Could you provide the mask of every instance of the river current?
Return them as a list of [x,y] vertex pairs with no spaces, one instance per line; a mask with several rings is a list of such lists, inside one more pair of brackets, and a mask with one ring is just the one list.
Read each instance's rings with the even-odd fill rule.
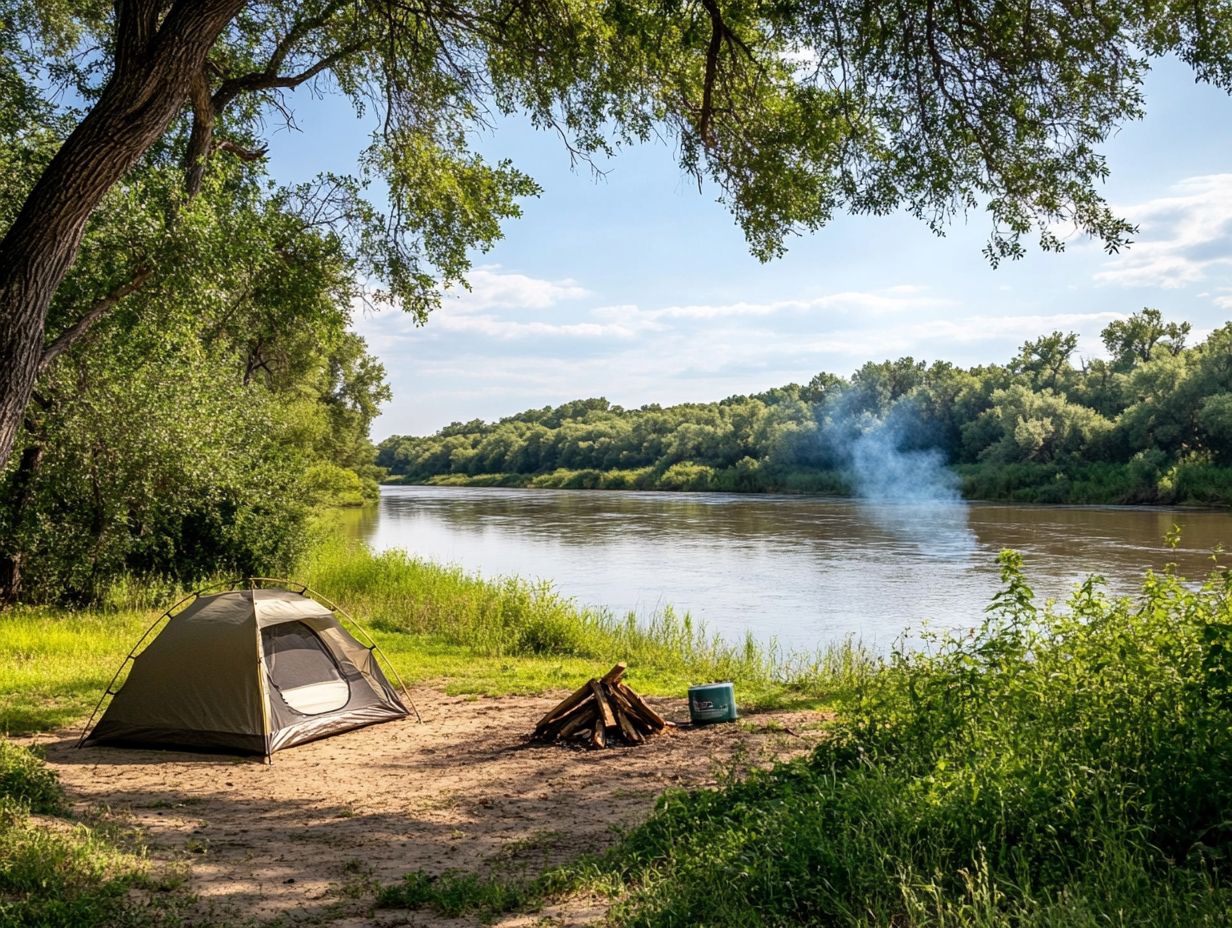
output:
[[[758,639],[807,650],[851,636],[884,651],[904,632],[913,635],[923,624],[951,628],[977,625],[999,584],[996,556],[1003,547],[1020,550],[1038,597],[1063,598],[1089,574],[1101,574],[1114,594],[1133,594],[1146,568],[1159,569],[1172,560],[1186,576],[1205,577],[1216,545],[1232,545],[1232,513],[1126,507],[1068,507],[965,503],[875,503],[819,497],[714,494],[414,487],[384,487],[379,508],[361,515],[356,529],[376,550],[395,548],[492,577],[508,575],[545,579],[580,603],[647,615],[670,604],[735,642],[750,630]],[[1181,527],[1181,545],[1173,552],[1164,545],[1164,534],[1175,524]]]

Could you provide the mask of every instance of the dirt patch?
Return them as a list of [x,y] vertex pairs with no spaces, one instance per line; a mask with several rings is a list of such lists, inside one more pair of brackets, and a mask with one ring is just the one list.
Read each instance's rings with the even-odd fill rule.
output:
[[[526,744],[523,737],[560,696],[469,699],[424,689],[412,693],[424,717],[369,727],[280,752],[269,766],[258,760],[174,752],[95,747],[78,750],[65,734],[41,738],[49,764],[57,770],[72,800],[85,808],[103,807],[141,828],[155,860],[187,862],[199,904],[192,918],[199,924],[239,924],[277,919],[287,925],[463,925],[471,922],[437,919],[424,912],[372,911],[372,889],[411,871],[531,872],[613,844],[617,830],[644,820],[665,788],[711,786],[723,775],[804,752],[819,738],[819,713],[753,713],[737,723],[671,730],[640,747],[590,751]],[[602,918],[605,908],[600,900],[579,900],[545,913],[550,924],[584,924]],[[649,700],[669,720],[688,722],[684,700]],[[508,919],[504,925],[541,923],[538,917]]]

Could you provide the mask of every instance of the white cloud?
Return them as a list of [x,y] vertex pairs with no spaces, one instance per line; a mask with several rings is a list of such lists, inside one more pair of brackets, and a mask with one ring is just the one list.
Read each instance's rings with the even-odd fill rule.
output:
[[443,313],[431,323],[441,331],[469,333],[504,339],[536,337],[597,338],[630,338],[639,332],[638,327],[588,322],[566,323],[525,322],[506,319],[493,315],[450,315]]
[[1232,310],[1232,287],[1219,287],[1214,294],[1200,294],[1200,296],[1208,296],[1215,305],[1223,309]]
[[570,278],[553,281],[503,270],[500,265],[489,265],[473,269],[467,276],[470,289],[458,289],[445,291],[442,307],[454,312],[474,312],[492,309],[545,309],[566,301],[581,299],[591,295],[589,291]]
[[1110,260],[1107,268],[1095,274],[1095,281],[1127,287],[1150,286],[1169,288],[1182,287],[1204,279],[1212,270],[1232,265],[1232,174],[1214,174],[1188,178],[1172,186],[1169,195],[1119,208],[1120,213],[1139,225],[1139,237],[1129,249]]

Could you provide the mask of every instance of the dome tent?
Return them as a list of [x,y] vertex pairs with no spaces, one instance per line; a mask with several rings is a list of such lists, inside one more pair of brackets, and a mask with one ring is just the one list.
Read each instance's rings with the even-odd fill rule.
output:
[[[340,611],[311,597],[306,586],[296,592],[283,588],[258,588],[254,579],[246,588],[213,593],[199,592],[168,609],[139,640],[105,692],[114,696],[92,731],[89,722],[78,746],[101,744],[217,750],[268,756],[277,750],[374,723],[407,717],[408,710],[377,664],[375,642],[366,647],[341,625]],[[167,623],[143,651],[137,650],[164,618]],[[130,659],[133,666],[120,689],[112,688]]]

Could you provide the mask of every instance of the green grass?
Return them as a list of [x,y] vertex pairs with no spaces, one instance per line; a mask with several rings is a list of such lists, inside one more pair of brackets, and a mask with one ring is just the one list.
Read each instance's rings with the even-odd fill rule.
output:
[[[453,694],[492,695],[539,693],[576,686],[620,659],[629,664],[629,682],[650,695],[682,695],[690,683],[726,679],[735,681],[742,704],[751,707],[818,705],[856,684],[868,666],[868,657],[850,643],[813,655],[788,655],[749,639],[734,646],[708,634],[703,627],[669,609],[643,618],[582,609],[546,584],[518,579],[489,580],[394,552],[377,555],[360,546],[326,540],[316,547],[296,576],[335,601],[369,629],[400,675],[409,683],[434,681]],[[18,606],[0,613],[0,733],[20,734],[56,729],[84,721],[132,645],[161,611],[183,593],[163,585],[126,582],[113,587],[106,602],[94,610]]]
[[66,811],[63,794],[53,773],[31,751],[0,739],[0,928],[76,928],[99,925],[120,928],[177,924],[180,907],[187,897],[182,890],[182,878],[177,872],[153,869],[133,840],[97,823],[93,825],[72,819]]
[[128,609],[84,612],[42,607],[15,607],[0,613],[0,733],[16,734],[55,729],[83,720],[94,706],[129,649],[158,613]]

